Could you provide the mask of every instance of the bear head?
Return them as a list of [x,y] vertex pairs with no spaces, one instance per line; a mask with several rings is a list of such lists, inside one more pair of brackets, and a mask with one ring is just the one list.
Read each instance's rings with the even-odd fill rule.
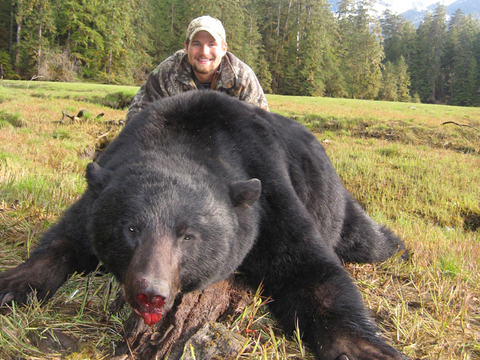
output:
[[154,324],[171,308],[177,293],[203,289],[209,285],[225,278],[235,271],[253,245],[257,234],[259,212],[257,204],[261,191],[261,185],[258,179],[232,181],[226,184],[197,165],[164,162],[155,157],[129,166],[122,167],[113,171],[92,163],[87,166],[87,179],[89,191],[94,200],[90,209],[88,229],[93,247],[98,257],[124,286],[127,301],[148,325]]

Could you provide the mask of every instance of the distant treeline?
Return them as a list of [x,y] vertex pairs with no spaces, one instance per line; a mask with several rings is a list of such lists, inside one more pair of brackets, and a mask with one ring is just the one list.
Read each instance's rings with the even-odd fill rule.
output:
[[377,16],[371,11],[375,0],[340,0],[337,5],[338,11],[334,14],[326,0],[5,0],[0,2],[0,65],[5,79],[29,79],[35,76],[42,80],[65,81],[92,81],[123,84],[140,84],[156,65],[173,52],[183,47],[186,27],[193,18],[205,14],[220,18],[226,29],[229,49],[253,68],[267,93],[309,96],[324,96],[397,101],[415,101],[472,106],[480,106],[480,24],[458,10],[447,23],[445,6],[438,4],[433,14],[428,14],[417,29],[403,18],[388,11]]

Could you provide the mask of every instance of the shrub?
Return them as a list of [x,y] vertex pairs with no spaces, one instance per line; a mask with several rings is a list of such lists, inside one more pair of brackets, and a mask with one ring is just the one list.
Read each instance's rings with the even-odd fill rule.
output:
[[77,77],[80,71],[77,60],[72,60],[68,51],[66,50],[59,52],[52,50],[46,50],[42,61],[39,68],[38,74],[43,80],[50,81],[73,82],[77,80]]
[[0,122],[4,124],[7,123],[13,126],[18,128],[20,127],[24,127],[28,125],[26,121],[22,119],[20,114],[18,112],[12,113],[10,113],[4,110],[0,110]]
[[104,105],[115,109],[124,109],[129,107],[132,102],[134,96],[135,96],[136,92],[123,91],[119,91],[114,93],[110,93],[105,96]]
[[0,50],[0,65],[3,71],[3,77],[6,79],[16,79],[17,77],[11,66],[11,60],[9,55],[6,50],[2,50],[1,52]]

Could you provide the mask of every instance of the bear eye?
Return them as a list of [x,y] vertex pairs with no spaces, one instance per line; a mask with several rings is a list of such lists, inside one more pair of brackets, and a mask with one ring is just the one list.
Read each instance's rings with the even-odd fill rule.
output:
[[183,240],[187,241],[191,241],[194,240],[194,236],[190,235],[184,235],[183,238]]
[[126,232],[131,235],[136,234],[141,232],[139,228],[137,226],[131,225],[126,225],[125,228]]

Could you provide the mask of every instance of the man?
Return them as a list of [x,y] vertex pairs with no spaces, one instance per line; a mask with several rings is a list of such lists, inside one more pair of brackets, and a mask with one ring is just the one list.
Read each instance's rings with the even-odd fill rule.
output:
[[127,112],[126,121],[130,120],[135,114],[152,102],[160,98],[174,95],[191,90],[197,90],[210,89],[224,92],[231,96],[269,110],[264,93],[257,78],[251,68],[236,57],[232,53],[228,52],[224,27],[220,21],[209,16],[203,16],[193,20],[188,27],[186,34],[185,49],[179,50],[161,63],[149,75],[146,81],[135,96]]

